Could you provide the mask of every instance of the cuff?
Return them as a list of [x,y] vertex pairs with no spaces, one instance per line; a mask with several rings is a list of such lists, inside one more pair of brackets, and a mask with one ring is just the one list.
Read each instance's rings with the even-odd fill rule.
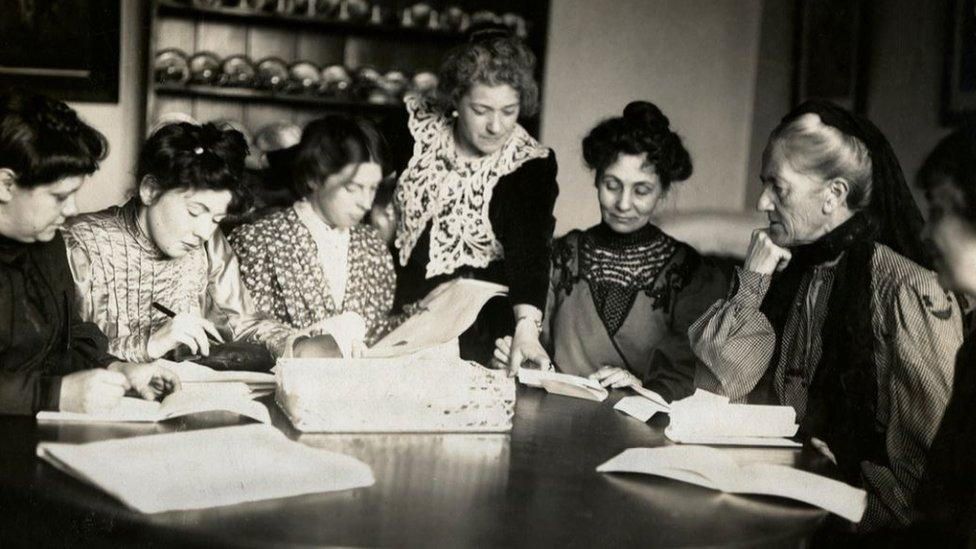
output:
[[760,274],[740,267],[736,267],[735,274],[735,280],[729,300],[738,304],[750,306],[757,308],[760,306],[768,290],[772,279],[771,275]]

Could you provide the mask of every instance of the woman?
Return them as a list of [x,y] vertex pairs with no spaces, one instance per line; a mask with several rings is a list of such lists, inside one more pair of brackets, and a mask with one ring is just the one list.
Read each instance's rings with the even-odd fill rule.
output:
[[361,222],[370,209],[379,185],[383,179],[381,138],[368,123],[346,116],[330,116],[308,123],[298,145],[289,151],[287,160],[276,156],[274,160],[287,164],[293,193],[299,198],[291,207],[277,211],[253,223],[237,227],[229,239],[240,260],[242,280],[252,295],[259,310],[296,329],[333,335],[344,355],[356,354],[383,335],[386,319],[392,305],[395,280],[391,253],[374,228]]
[[[137,171],[138,193],[126,204],[74,218],[65,230],[83,318],[94,322],[110,337],[109,352],[126,360],[148,360],[186,349],[193,354],[209,355],[213,341],[238,340],[261,344],[274,356],[288,355],[297,336],[290,328],[259,315],[241,284],[237,260],[217,225],[228,214],[242,210],[246,194],[241,182],[247,150],[242,136],[234,130],[221,130],[211,124],[175,123],[160,128],[147,141],[140,154]],[[295,355],[310,352],[317,342],[305,339],[294,348]],[[253,358],[268,368],[274,362],[257,354]],[[172,317],[160,309],[164,308],[176,313]]]
[[67,218],[76,214],[75,195],[87,176],[95,172],[108,151],[104,136],[80,120],[66,104],[37,95],[11,92],[0,94],[0,414],[33,414],[42,410],[90,413],[112,408],[130,388],[146,399],[154,399],[177,388],[180,381],[170,372],[156,365],[119,362],[106,352],[106,338],[95,325],[81,321],[72,301],[74,289],[60,229]]
[[743,268],[738,269],[728,298],[716,302],[689,330],[692,347],[703,364],[695,384],[735,399],[794,406],[803,435],[836,461],[843,479],[868,491],[867,508],[858,526],[860,532],[909,522],[909,503],[923,472],[924,458],[948,399],[953,357],[961,339],[959,306],[924,266],[929,263],[919,237],[923,222],[889,144],[872,123],[831,104],[812,100],[799,106],[774,130],[764,151],[759,209],[769,215],[769,227],[755,232]]
[[[706,264],[693,248],[666,235],[651,222],[653,214],[674,183],[687,179],[692,173],[691,160],[678,135],[671,130],[667,117],[653,104],[639,101],[628,104],[621,115],[598,124],[583,140],[583,155],[588,167],[594,171],[602,222],[584,231],[574,230],[557,240],[554,246],[550,286],[542,338],[556,365],[562,372],[593,377],[605,386],[620,387],[643,384],[670,401],[692,393],[696,362],[688,344],[687,329],[725,290],[726,281],[716,268]],[[507,362],[510,339],[499,340],[494,359]]]
[[[914,506],[919,519],[913,531],[919,541],[942,546],[972,546],[976,540],[976,432],[973,407],[976,402],[976,339],[970,326],[955,360],[955,375],[951,399],[929,452],[928,465]],[[937,269],[944,284],[958,293],[969,303],[976,303],[976,132],[972,129],[955,131],[940,142],[925,161],[917,182],[925,190],[929,211],[926,234],[935,251]]]
[[515,368],[525,359],[541,366],[550,362],[539,340],[548,282],[549,244],[554,226],[552,211],[557,194],[555,153],[536,142],[518,123],[519,117],[533,115],[538,106],[538,89],[533,77],[535,55],[520,41],[497,29],[474,32],[470,41],[449,52],[441,67],[439,87],[434,98],[408,97],[409,129],[415,143],[410,161],[399,179],[395,202],[399,217],[395,244],[400,259],[394,311],[421,299],[440,283],[459,277],[470,277],[508,285],[508,298],[489,301],[472,327],[461,338],[461,355],[487,365],[496,338],[514,332],[513,349],[509,366]]

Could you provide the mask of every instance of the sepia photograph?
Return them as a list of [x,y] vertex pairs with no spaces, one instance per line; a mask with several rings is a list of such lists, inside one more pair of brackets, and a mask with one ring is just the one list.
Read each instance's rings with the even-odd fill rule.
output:
[[976,542],[976,0],[0,0],[0,547],[959,547]]

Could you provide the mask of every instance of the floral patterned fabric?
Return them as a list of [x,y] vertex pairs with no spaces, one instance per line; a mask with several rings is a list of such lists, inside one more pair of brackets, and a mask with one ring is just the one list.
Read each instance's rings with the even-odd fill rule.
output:
[[230,242],[240,259],[242,279],[260,310],[297,329],[305,329],[345,312],[357,312],[366,322],[367,331],[366,344],[373,344],[396,322],[387,316],[392,306],[395,281],[392,258],[388,248],[371,226],[358,225],[350,229],[348,253],[348,280],[343,304],[335,304],[315,242],[309,229],[303,224],[294,208],[287,208],[273,213],[253,223],[237,227],[230,236]]

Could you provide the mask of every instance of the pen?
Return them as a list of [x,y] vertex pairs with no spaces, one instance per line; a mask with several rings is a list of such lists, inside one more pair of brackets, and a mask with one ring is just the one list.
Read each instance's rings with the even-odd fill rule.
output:
[[[150,304],[156,310],[170,318],[174,318],[176,315],[176,313],[167,307],[155,301]],[[211,334],[206,333],[208,340],[219,345],[221,342],[215,339]]]

